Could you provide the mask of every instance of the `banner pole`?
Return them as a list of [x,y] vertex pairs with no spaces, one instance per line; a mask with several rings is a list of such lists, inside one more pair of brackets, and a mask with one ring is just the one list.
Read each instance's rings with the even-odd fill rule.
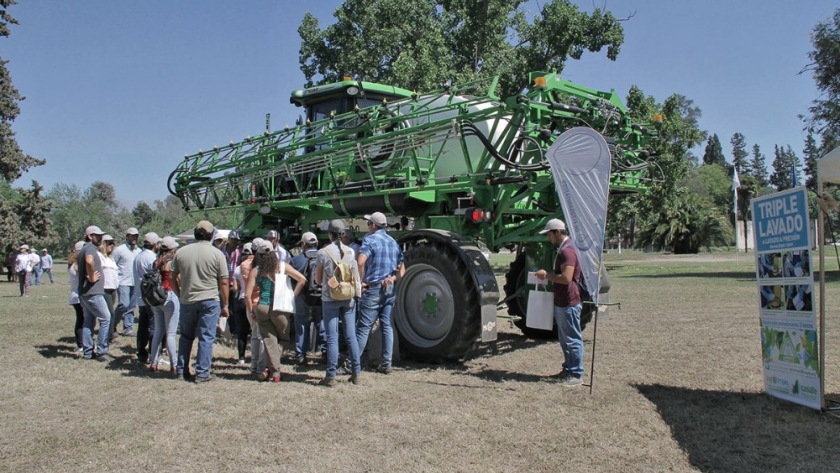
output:
[[[825,395],[825,294],[825,285],[826,279],[825,268],[824,245],[825,238],[824,229],[825,211],[818,204],[819,215],[818,244],[820,280],[819,303],[819,340],[820,362],[820,397],[821,409],[826,410]],[[819,196],[824,196],[824,184],[820,179],[819,184]]]

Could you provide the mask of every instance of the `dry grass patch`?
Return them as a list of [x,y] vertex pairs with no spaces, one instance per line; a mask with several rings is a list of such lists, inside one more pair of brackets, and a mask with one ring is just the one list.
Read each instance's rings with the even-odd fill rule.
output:
[[[111,350],[118,361],[112,366],[74,358],[73,311],[66,305],[67,275],[59,273],[56,286],[33,287],[31,299],[18,299],[16,285],[0,283],[0,385],[0,470],[7,471],[220,471],[574,471],[829,471],[838,461],[833,449],[840,420],[763,395],[754,267],[751,258],[714,255],[718,258],[607,258],[613,282],[612,299],[622,302],[622,309],[599,323],[594,394],[583,388],[564,388],[545,380],[560,370],[561,356],[557,342],[527,340],[501,319],[499,342],[482,346],[463,364],[434,366],[402,362],[391,376],[364,372],[364,386],[353,386],[344,379],[333,390],[316,386],[324,367],[312,366],[296,371],[286,365],[286,380],[278,386],[250,381],[247,368],[236,367],[233,347],[218,344],[213,369],[220,379],[202,386],[176,381],[163,374],[153,376],[133,364],[134,342],[123,339]],[[829,346],[827,392],[840,399],[838,350]],[[836,276],[829,286],[829,315],[839,313],[840,282]],[[837,340],[840,323],[834,316],[829,325],[829,340]],[[587,368],[592,354],[592,328],[585,332]],[[506,259],[493,255],[501,278]]]

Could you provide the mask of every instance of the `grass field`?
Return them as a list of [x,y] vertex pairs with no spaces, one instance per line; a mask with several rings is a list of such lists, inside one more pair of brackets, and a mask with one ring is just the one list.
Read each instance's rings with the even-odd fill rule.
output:
[[[149,373],[133,364],[134,342],[122,338],[110,353],[118,359],[112,366],[77,359],[73,353],[73,311],[67,304],[67,274],[59,270],[56,285],[33,287],[30,299],[18,298],[17,284],[0,282],[0,471],[475,471],[487,472],[518,471],[836,471],[840,462],[836,441],[840,436],[840,419],[764,395],[753,257],[728,253],[682,257],[632,254],[606,256],[612,280],[611,299],[622,304],[598,324],[594,390],[561,387],[545,379],[559,371],[562,356],[557,342],[528,340],[501,318],[498,342],[482,345],[463,364],[436,366],[402,362],[390,376],[365,372],[363,387],[343,382],[331,390],[315,385],[323,375],[322,365],[295,371],[285,365],[286,381],[278,385],[250,381],[248,370],[235,365],[235,350],[217,343],[213,369],[220,379],[205,385],[195,385]],[[835,265],[828,279],[827,397],[840,400],[840,319],[840,280]],[[585,331],[586,369],[592,357],[592,326]],[[500,282],[509,256],[493,255]]]

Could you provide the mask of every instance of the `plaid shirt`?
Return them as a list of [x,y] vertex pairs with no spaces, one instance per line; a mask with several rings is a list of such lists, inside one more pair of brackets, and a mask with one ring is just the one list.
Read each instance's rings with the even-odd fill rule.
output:
[[396,273],[397,269],[400,264],[404,262],[404,256],[397,242],[391,237],[387,233],[384,229],[380,229],[375,232],[366,236],[363,240],[360,250],[360,254],[365,254],[368,258],[365,264],[365,268],[364,283],[369,284],[379,283],[384,279]]

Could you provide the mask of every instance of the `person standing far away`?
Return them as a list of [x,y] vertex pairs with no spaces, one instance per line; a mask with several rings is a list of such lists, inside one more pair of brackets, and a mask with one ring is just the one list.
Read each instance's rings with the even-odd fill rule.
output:
[[[299,365],[305,365],[310,335],[310,325],[314,322],[318,335],[318,347],[322,349],[322,356],[327,355],[323,346],[323,329],[319,281],[315,280],[314,268],[318,251],[318,238],[313,232],[304,232],[301,241],[303,251],[291,259],[291,266],[307,278],[307,285],[303,292],[296,297],[295,304],[294,329],[295,335],[295,362]],[[317,294],[317,299],[313,296]]]
[[50,284],[54,284],[54,277],[52,273],[53,264],[54,264],[52,256],[49,253],[47,248],[43,248],[41,254],[41,263],[42,275],[47,274],[50,280]]
[[29,293],[30,277],[32,268],[31,261],[29,257],[29,249],[28,245],[24,244],[19,247],[19,252],[15,260],[15,271],[18,277],[20,289],[20,297],[29,297]]
[[181,304],[180,323],[180,336],[178,348],[176,373],[179,379],[191,379],[188,366],[194,340],[198,339],[198,347],[195,370],[195,383],[203,383],[215,379],[215,375],[211,374],[212,353],[219,317],[228,317],[229,276],[224,256],[221,252],[211,244],[215,227],[209,221],[203,220],[198,222],[194,231],[195,243],[186,246],[178,251],[172,261],[170,276],[170,285],[179,298]]
[[15,263],[16,257],[18,253],[10,249],[7,253],[5,258],[4,265],[7,271],[7,282],[15,282],[17,281],[15,269]]
[[361,351],[365,349],[372,326],[378,318],[382,335],[382,360],[377,369],[378,373],[388,374],[392,373],[392,353],[394,339],[392,321],[392,313],[396,295],[394,288],[396,283],[405,274],[404,256],[397,242],[386,232],[387,222],[385,215],[379,211],[365,216],[368,228],[368,235],[364,238],[357,260],[362,281],[362,291],[358,312],[357,342]]
[[156,253],[162,240],[154,231],[144,234],[143,249],[134,259],[133,268],[134,284],[138,310],[138,327],[136,332],[137,354],[137,363],[143,365],[147,364],[149,360],[152,341],[155,330],[155,318],[151,307],[146,305],[140,293],[140,285],[145,274],[152,270],[157,257]]
[[118,290],[118,303],[115,312],[116,323],[112,330],[116,333],[116,325],[123,321],[124,335],[134,336],[134,310],[136,309],[138,296],[135,292],[135,280],[133,272],[133,266],[135,258],[143,250],[137,246],[139,235],[137,228],[132,227],[127,230],[125,237],[125,242],[114,249],[113,256],[118,268],[119,285]]
[[275,230],[270,230],[265,239],[271,243],[272,247],[275,252],[277,256],[278,261],[287,263],[288,265],[291,261],[291,256],[287,250],[279,243],[279,233]]
[[567,232],[565,223],[559,219],[550,219],[540,234],[546,235],[553,246],[558,248],[552,272],[541,269],[535,273],[536,277],[553,283],[554,295],[554,318],[558,327],[558,337],[564,356],[561,372],[558,377],[558,382],[565,386],[576,386],[582,384],[583,369],[583,343],[580,325],[580,318],[582,303],[580,294],[576,283],[580,281],[581,272],[575,247]]
[[[86,242],[77,256],[77,266],[79,282],[78,295],[82,305],[84,318],[83,329],[83,359],[95,359],[106,362],[111,362],[115,360],[108,354],[110,336],[110,315],[104,295],[104,281],[102,275],[102,267],[98,252],[104,233],[98,226],[90,226],[85,229]],[[99,324],[98,338],[95,349],[92,336],[97,320]]]
[[40,285],[40,281],[42,273],[40,263],[40,257],[37,252],[37,251],[34,247],[30,249],[30,258],[32,269],[32,273],[30,277],[30,286],[36,286]]
[[[234,313],[234,309],[237,299],[236,291],[234,289],[234,271],[241,257],[241,249],[239,246],[239,236],[238,232],[234,230],[229,232],[227,242],[222,248],[223,253],[227,264],[230,287],[228,300],[230,305],[228,307],[230,315]],[[236,316],[228,318],[231,333],[233,337],[238,339],[239,331],[241,328],[238,320]]]
[[[348,348],[352,373],[349,381],[354,384],[361,384],[361,375],[360,352],[356,336],[356,312],[355,299],[361,292],[360,278],[353,250],[341,243],[341,238],[345,230],[344,222],[340,220],[332,220],[329,224],[328,231],[330,243],[322,248],[317,255],[315,271],[315,278],[320,284],[322,288],[322,311],[326,334],[327,356],[327,366],[325,378],[319,383],[324,386],[333,387],[337,383],[335,379],[338,361],[338,338],[339,318],[341,319]],[[335,273],[338,262],[346,263],[350,268],[356,283],[354,290],[355,297],[340,301],[334,300],[331,296],[328,281]]]

